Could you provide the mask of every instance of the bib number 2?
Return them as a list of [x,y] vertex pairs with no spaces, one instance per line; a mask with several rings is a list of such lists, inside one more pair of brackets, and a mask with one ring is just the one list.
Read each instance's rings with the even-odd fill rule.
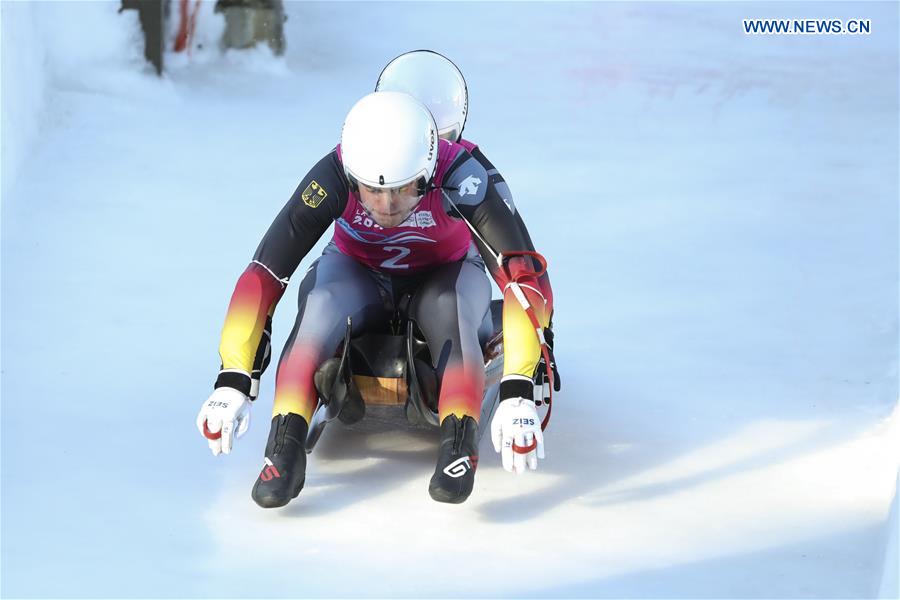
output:
[[409,269],[409,264],[400,264],[400,261],[407,257],[411,252],[410,248],[398,246],[387,246],[382,248],[385,252],[398,252],[398,254],[387,259],[380,264],[381,267],[395,269]]

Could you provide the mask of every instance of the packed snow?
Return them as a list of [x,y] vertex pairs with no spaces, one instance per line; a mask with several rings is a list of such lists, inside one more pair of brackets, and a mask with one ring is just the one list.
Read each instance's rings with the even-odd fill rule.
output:
[[[2,2],[2,597],[897,597],[898,349],[898,3],[286,3],[288,53],[218,50],[223,19],[204,1],[191,55],[168,54],[161,79],[143,59],[137,15],[113,2]],[[458,64],[469,82],[470,115],[465,132],[505,174],[538,248],[549,258],[556,303],[556,352],[563,380],[538,471],[521,476],[506,474],[485,437],[473,496],[461,506],[435,504],[427,494],[437,436],[400,426],[349,429],[330,425],[310,461],[304,491],[285,509],[263,511],[249,499],[268,433],[274,377],[267,373],[249,431],[230,456],[212,457],[193,420],[217,373],[219,333],[232,288],[270,222],[309,168],[337,142],[343,117],[392,57],[417,47],[442,51]],[[746,36],[741,18],[869,18],[870,36]],[[275,316],[274,346],[280,350],[295,318],[297,283],[329,235],[303,261]]]

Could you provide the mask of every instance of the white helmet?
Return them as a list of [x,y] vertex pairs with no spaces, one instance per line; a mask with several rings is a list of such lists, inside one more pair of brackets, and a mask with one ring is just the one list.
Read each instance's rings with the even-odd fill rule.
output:
[[401,55],[392,60],[383,70],[376,84],[376,91],[396,91],[408,93],[426,105],[431,112],[437,125],[440,137],[455,142],[459,140],[467,118],[468,96],[466,83],[462,74],[453,62],[441,54],[428,50],[416,50]]
[[403,186],[414,181],[420,181],[422,189],[432,179],[437,162],[438,150],[438,140],[434,120],[426,107],[410,95],[397,92],[377,92],[369,94],[358,101],[349,112],[343,124],[341,140],[341,154],[345,173],[354,185],[358,182],[376,188],[391,188]]

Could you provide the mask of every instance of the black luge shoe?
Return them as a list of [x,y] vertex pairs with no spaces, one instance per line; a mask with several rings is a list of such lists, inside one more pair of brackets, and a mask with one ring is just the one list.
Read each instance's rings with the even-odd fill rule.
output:
[[472,417],[466,416],[461,420],[453,414],[444,419],[441,425],[441,439],[436,469],[429,486],[429,492],[434,501],[457,504],[464,502],[472,492],[478,460],[477,440],[478,424]]
[[273,417],[265,454],[265,463],[252,491],[252,498],[262,508],[272,508],[284,506],[299,494],[305,482],[306,457],[305,442],[308,430],[308,424],[304,418],[296,414],[287,414]]

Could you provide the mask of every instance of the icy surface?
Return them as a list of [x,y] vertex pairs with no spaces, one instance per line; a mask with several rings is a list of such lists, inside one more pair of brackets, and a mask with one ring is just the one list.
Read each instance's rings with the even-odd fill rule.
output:
[[[2,385],[2,596],[7,597],[363,596],[654,597],[853,597],[896,596],[896,572],[884,574],[885,555],[896,557],[896,513],[889,523],[898,467],[898,4],[838,4],[288,4],[288,55],[278,60],[264,50],[220,55],[213,46],[222,24],[205,2],[193,56],[167,56],[169,73],[158,80],[137,56],[134,13],[115,14],[119,3],[13,3],[3,0]],[[309,167],[336,143],[343,117],[393,55],[424,46],[451,55],[469,79],[471,114],[465,131],[505,174],[537,245],[550,260],[557,307],[556,332],[563,382],[539,472],[521,477],[506,475],[485,438],[474,495],[460,507],[435,504],[427,495],[436,439],[420,432],[327,430],[309,466],[306,489],[287,509],[263,512],[250,499],[267,432],[274,377],[267,376],[250,431],[230,457],[212,458],[193,421],[216,373],[218,337],[231,289],[267,226]],[[747,37],[739,27],[742,17],[873,18],[872,36]],[[295,316],[296,283],[318,249],[303,262],[275,317],[275,346],[281,348]]]

